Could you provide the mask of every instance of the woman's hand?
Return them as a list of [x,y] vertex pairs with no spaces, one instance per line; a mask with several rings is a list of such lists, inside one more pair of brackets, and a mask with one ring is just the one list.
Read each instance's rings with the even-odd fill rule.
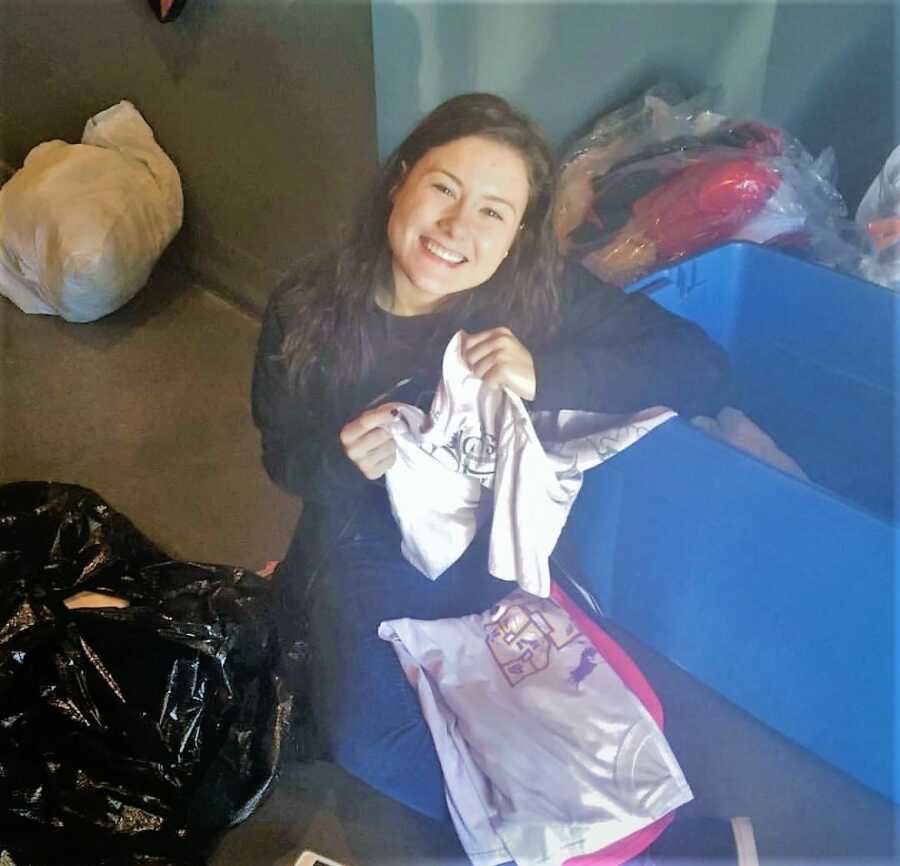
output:
[[505,386],[525,400],[533,400],[536,392],[536,374],[532,356],[528,350],[507,327],[501,327],[469,335],[464,334],[462,348],[463,357],[475,375],[487,383],[496,386]]
[[367,411],[343,427],[339,434],[342,445],[347,456],[369,480],[375,480],[382,477],[396,460],[396,445],[390,433],[383,428],[389,425],[393,419],[393,411],[398,403],[386,403]]

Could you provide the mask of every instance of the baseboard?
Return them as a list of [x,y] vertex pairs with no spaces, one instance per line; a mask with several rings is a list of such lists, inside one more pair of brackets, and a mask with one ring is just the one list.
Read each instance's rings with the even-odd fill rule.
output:
[[182,271],[198,284],[237,306],[255,318],[261,318],[270,294],[284,276],[284,272],[263,262],[233,245],[227,244],[210,235],[186,226],[164,254],[166,264]]

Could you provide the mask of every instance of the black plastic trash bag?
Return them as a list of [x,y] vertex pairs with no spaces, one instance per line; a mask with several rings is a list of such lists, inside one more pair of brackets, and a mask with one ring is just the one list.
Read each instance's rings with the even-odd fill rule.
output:
[[[73,485],[24,482],[0,486],[0,862],[22,866],[65,863],[69,866],[120,866],[124,864],[200,864],[216,834],[250,815],[275,783],[284,722],[291,706],[276,672],[277,648],[265,580],[241,569],[172,561],[93,492]],[[65,601],[85,591],[107,595],[122,606],[70,609]]]

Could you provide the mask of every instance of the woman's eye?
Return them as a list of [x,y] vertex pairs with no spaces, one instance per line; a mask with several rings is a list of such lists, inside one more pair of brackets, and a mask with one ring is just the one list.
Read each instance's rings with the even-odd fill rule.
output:
[[492,219],[503,221],[503,217],[500,213],[495,210],[491,208],[486,208],[484,212],[488,216]]
[[433,184],[434,188],[443,194],[450,197],[454,196],[453,190],[443,184],[439,183]]

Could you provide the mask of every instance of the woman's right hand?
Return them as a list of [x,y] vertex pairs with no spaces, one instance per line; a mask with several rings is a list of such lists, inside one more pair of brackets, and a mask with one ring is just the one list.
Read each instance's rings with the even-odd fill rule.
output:
[[345,425],[340,432],[340,440],[347,456],[369,480],[375,480],[382,477],[396,460],[397,449],[392,435],[384,428],[389,426],[395,416],[395,409],[398,403],[386,403],[367,411]]

